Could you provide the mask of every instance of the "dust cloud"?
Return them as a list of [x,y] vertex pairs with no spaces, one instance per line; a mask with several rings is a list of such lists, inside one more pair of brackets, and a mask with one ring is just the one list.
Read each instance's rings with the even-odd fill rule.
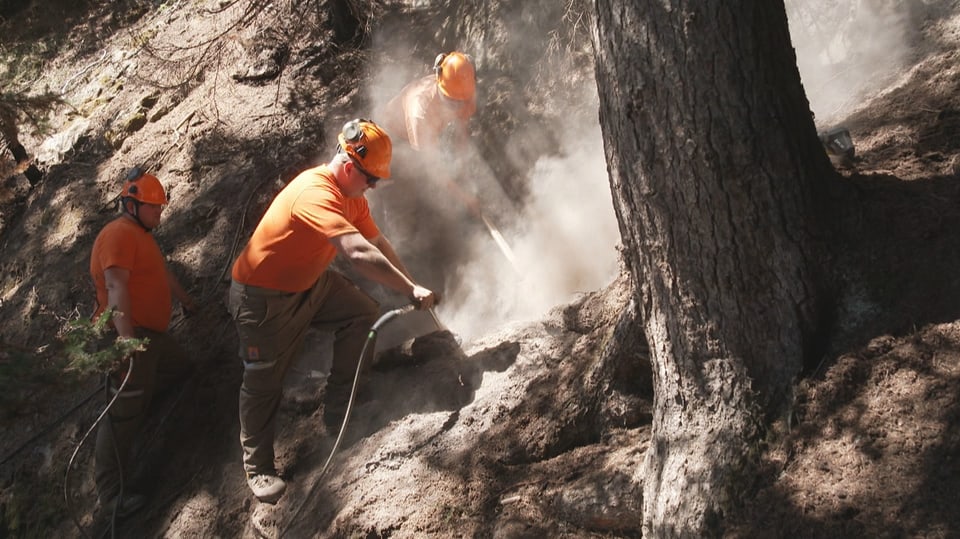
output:
[[[559,114],[570,123],[557,131],[569,134],[557,154],[540,157],[526,179],[530,194],[521,205],[507,196],[488,164],[474,148],[457,184],[480,200],[481,215],[449,208],[437,210],[435,204],[462,205],[455,197],[444,195],[446,201],[428,200],[448,190],[440,185],[431,186],[433,193],[421,193],[422,211],[412,213],[410,218],[422,221],[418,226],[391,227],[389,222],[380,225],[416,278],[420,279],[422,264],[413,254],[420,252],[433,257],[431,268],[444,267],[444,299],[436,311],[443,324],[466,342],[512,323],[540,319],[550,308],[574,299],[576,294],[598,290],[613,280],[618,269],[617,248],[620,237],[612,203],[598,118],[596,88],[591,84],[583,92],[582,102],[568,104],[570,114]],[[372,76],[368,91],[373,109],[378,110],[407,83],[430,72],[430,65],[406,65],[400,61],[382,65]],[[423,238],[404,237],[414,230],[432,235],[434,243],[428,250],[413,244]],[[400,184],[371,194],[371,206],[375,206],[380,198],[395,197]],[[459,223],[422,222],[427,215],[440,218],[444,213],[458,215]],[[483,92],[482,64],[478,66],[478,94]],[[492,111],[484,111],[481,102],[475,119]],[[450,243],[462,243],[457,249],[448,249]],[[436,228],[452,230],[448,234]],[[419,182],[431,175],[423,174]]]
[[[444,268],[444,300],[437,311],[444,324],[467,341],[508,324],[540,318],[550,308],[571,300],[576,294],[600,289],[615,276],[620,235],[613,210],[596,109],[596,88],[589,87],[580,103],[568,103],[570,115],[558,115],[571,123],[561,131],[572,135],[557,154],[541,157],[527,179],[530,195],[521,208],[507,198],[487,163],[475,160],[467,177],[457,180],[483,202],[482,211],[488,223],[462,212],[456,233],[438,234],[434,245],[419,252],[433,258],[426,269]],[[910,2],[865,2],[857,0],[786,0],[792,38],[804,87],[819,129],[830,128],[858,107],[861,99],[885,86],[906,61]],[[367,93],[376,112],[406,84],[430,72],[431,54],[394,57],[373,69]],[[437,211],[422,211],[409,218],[420,220],[419,228],[409,225],[386,233],[417,276],[416,260],[403,247],[423,239],[411,237],[446,224],[423,222],[426,215],[436,215]],[[445,189],[438,185],[418,200],[422,204]],[[463,222],[472,220],[473,233],[463,236]],[[480,95],[483,91],[482,65],[478,65]],[[391,50],[416,50],[393,42]],[[453,256],[447,244],[461,242]],[[373,197],[390,195],[387,188]],[[456,205],[452,199],[441,204]],[[481,105],[478,116],[486,114]]]
[[[800,74],[818,129],[832,128],[846,116],[857,108],[865,97],[888,86],[890,81],[904,64],[909,51],[907,40],[909,13],[911,2],[867,2],[859,0],[787,0],[786,5],[791,37],[796,53]],[[912,0],[916,4],[923,0]]]
[[[615,277],[617,269],[617,246],[620,236],[613,208],[598,120],[593,125],[568,126],[563,132],[577,135],[564,142],[560,154],[539,158],[529,177],[530,197],[524,206],[516,210],[517,217],[510,226],[502,228],[496,224],[485,233],[474,237],[470,262],[462,266],[457,284],[439,311],[449,327],[467,340],[507,323],[537,319],[551,308],[574,298],[576,294],[599,290]],[[495,238],[496,230],[502,234],[505,245],[499,245]]]

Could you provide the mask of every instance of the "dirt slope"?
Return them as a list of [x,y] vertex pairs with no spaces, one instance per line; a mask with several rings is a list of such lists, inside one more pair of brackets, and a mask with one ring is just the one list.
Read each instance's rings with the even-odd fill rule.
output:
[[[322,379],[301,375],[323,367],[325,340],[319,335],[291,383],[280,414],[278,460],[291,489],[277,507],[256,504],[243,481],[235,410],[241,369],[235,358],[236,338],[222,305],[226,267],[277,189],[299,169],[327,158],[342,119],[360,115],[442,49],[473,48],[482,67],[483,102],[475,130],[478,152],[514,199],[531,197],[535,158],[572,151],[551,134],[565,116],[596,123],[595,106],[579,93],[590,74],[584,63],[581,19],[549,3],[504,1],[478,11],[471,1],[446,10],[438,3],[379,4],[360,20],[326,2],[127,2],[108,11],[81,3],[56,16],[32,6],[3,26],[11,50],[36,42],[52,52],[32,83],[65,92],[69,104],[50,116],[50,132],[24,137],[31,152],[44,155],[47,179],[31,192],[20,177],[5,181],[0,234],[0,366],[33,361],[39,375],[18,381],[4,401],[4,437],[0,441],[0,470],[0,535],[36,537],[104,534],[109,519],[95,510],[89,443],[80,451],[70,477],[71,510],[62,502],[65,463],[103,406],[94,379],[71,384],[40,375],[55,359],[54,337],[67,319],[90,312],[87,256],[124,169],[132,163],[150,163],[173,191],[157,240],[205,307],[191,319],[176,317],[172,327],[201,365],[191,383],[159,400],[147,428],[136,480],[152,487],[150,507],[117,526],[118,536],[181,537],[241,537],[286,532],[285,537],[638,537],[641,486],[637,474],[648,437],[650,386],[646,353],[627,329],[634,313],[629,279],[615,274],[530,321],[505,321],[459,344],[453,335],[398,321],[384,341],[402,341],[404,331],[426,334],[382,354],[370,388],[377,398],[357,406],[344,444],[324,477],[318,477],[336,438],[320,422]],[[730,515],[730,537],[946,537],[960,535],[960,518],[951,506],[958,488],[960,303],[960,191],[958,2],[927,2],[940,9],[925,19],[909,66],[886,91],[864,100],[847,118],[860,156],[836,190],[838,261],[844,269],[833,350],[799,387],[795,412],[768,441],[764,470],[742,514]],[[528,71],[531,57],[553,67]]]

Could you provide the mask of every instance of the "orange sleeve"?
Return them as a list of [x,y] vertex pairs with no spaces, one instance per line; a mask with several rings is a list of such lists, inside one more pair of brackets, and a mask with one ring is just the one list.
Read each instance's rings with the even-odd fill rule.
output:
[[328,239],[344,234],[358,231],[348,216],[348,206],[345,198],[340,191],[327,184],[321,184],[307,188],[296,200],[291,209],[291,218],[302,221],[324,238]]
[[109,226],[104,229],[99,241],[98,258],[99,267],[104,270],[113,267],[117,267],[132,271],[134,268],[134,263],[136,256],[135,242],[129,237],[125,237],[122,233],[122,228],[115,226]]
[[440,135],[446,122],[440,109],[442,105],[439,101],[440,97],[436,87],[435,78],[431,75],[421,79],[417,85],[411,88],[404,98],[404,109],[407,137],[412,148],[416,150],[424,150],[436,148],[439,143]]
[[357,219],[355,225],[359,232],[368,240],[377,237],[381,233],[370,212],[368,202],[365,198],[355,201],[359,206],[356,211]]

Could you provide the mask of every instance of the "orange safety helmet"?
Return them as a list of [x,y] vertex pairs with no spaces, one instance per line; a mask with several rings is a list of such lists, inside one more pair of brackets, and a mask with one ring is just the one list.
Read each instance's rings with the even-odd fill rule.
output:
[[134,167],[127,175],[120,197],[122,198],[131,198],[143,203],[160,205],[164,205],[168,203],[163,187],[158,178],[151,174],[145,173],[138,167]]
[[340,148],[352,158],[363,172],[378,179],[390,178],[390,164],[392,156],[392,143],[390,138],[384,130],[370,120],[362,119],[355,119],[346,123],[338,137]]
[[441,93],[448,98],[459,101],[467,101],[474,98],[476,87],[476,73],[471,57],[463,53],[454,51],[447,54],[440,53],[435,60],[434,69],[436,73],[438,86]]

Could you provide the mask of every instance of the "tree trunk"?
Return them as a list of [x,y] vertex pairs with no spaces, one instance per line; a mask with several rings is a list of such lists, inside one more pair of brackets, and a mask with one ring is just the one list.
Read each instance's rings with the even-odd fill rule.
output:
[[835,176],[819,140],[800,81],[782,2],[766,0],[711,2],[687,1],[595,0],[594,42],[601,123],[614,201],[629,267],[638,282],[638,301],[651,351],[655,396],[653,435],[644,470],[644,535],[650,537],[700,537],[721,535],[725,511],[750,491],[760,438],[765,428],[792,405],[792,386],[807,359],[821,351],[825,264],[818,210],[825,182]]

